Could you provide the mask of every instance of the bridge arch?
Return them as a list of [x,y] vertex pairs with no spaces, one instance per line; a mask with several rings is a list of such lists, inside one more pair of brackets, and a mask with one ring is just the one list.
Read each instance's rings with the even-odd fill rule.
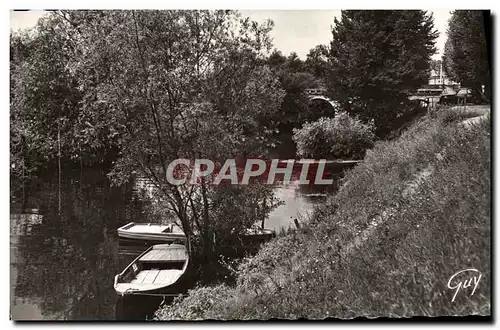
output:
[[310,104],[320,101],[320,102],[324,102],[330,106],[335,112],[339,107],[339,103],[330,99],[330,98],[326,96],[327,92],[328,91],[324,88],[320,87],[321,88],[314,88],[306,89],[305,92],[307,95],[309,99]]
[[317,101],[321,101],[326,103],[330,106],[331,106],[334,111],[336,112],[336,111],[339,107],[339,103],[335,101],[334,101],[327,97],[322,95],[311,95],[309,98],[310,103]]

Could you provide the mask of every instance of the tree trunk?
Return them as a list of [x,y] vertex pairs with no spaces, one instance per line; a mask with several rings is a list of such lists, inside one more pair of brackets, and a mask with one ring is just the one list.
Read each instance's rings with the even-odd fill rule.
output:
[[266,212],[265,211],[267,207],[266,202],[267,202],[267,198],[265,198],[263,202],[263,205],[261,217],[262,217],[261,228],[264,229],[265,227]]
[[22,209],[24,210],[26,207],[26,202],[25,183],[25,174],[26,160],[27,158],[25,154],[24,145],[24,139],[22,136],[21,141],[21,146],[22,152],[21,150],[22,158]]
[[203,255],[208,256],[212,250],[212,235],[210,234],[209,211],[209,205],[207,196],[206,191],[206,186],[205,182],[204,177],[201,177],[201,185],[203,205],[203,212],[202,216],[203,222],[203,231],[202,235],[203,241]]
[[60,132],[60,124],[58,121],[58,207],[59,215],[61,215],[61,151]]
[[80,189],[82,189],[83,173],[83,162],[81,149],[81,145],[79,143],[79,153],[80,169]]

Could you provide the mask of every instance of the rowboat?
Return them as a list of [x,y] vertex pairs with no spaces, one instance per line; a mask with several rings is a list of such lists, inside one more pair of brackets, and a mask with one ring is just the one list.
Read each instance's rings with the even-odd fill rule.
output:
[[274,230],[270,229],[262,228],[257,226],[253,226],[255,227],[248,228],[243,231],[239,236],[240,236],[242,240],[246,241],[259,242],[264,242],[276,237],[276,233]]
[[166,242],[170,243],[177,242],[185,242],[187,239],[185,234],[180,227],[173,223],[165,225],[149,223],[139,223],[131,222],[118,229],[118,236],[123,239],[128,239],[146,241],[151,241],[160,243]]
[[180,244],[161,244],[157,245],[153,245],[140,255],[119,274],[115,275],[114,286],[116,293],[122,296],[133,294],[154,294],[174,292],[178,290],[189,263],[189,256],[186,247]]

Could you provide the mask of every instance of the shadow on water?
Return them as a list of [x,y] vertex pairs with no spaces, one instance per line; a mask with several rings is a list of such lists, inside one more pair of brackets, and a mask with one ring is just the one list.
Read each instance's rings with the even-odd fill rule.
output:
[[115,310],[116,294],[113,287],[113,279],[135,256],[119,254],[119,240],[115,229],[131,221],[140,221],[143,217],[141,204],[132,197],[130,187],[112,188],[104,175],[100,173],[86,172],[83,181],[77,180],[70,173],[64,174],[61,198],[61,214],[59,208],[57,177],[44,179],[33,183],[23,209],[14,203],[11,204],[10,259],[11,304],[10,309],[12,320],[107,320],[115,318]]
[[169,304],[173,301],[174,297],[146,296],[135,295],[133,296],[124,296],[126,297],[117,296],[115,307],[115,319],[121,321],[136,321],[153,319],[155,313],[158,309],[160,305]]
[[[129,244],[119,240],[116,229],[130,222],[148,222],[146,207],[134,197],[132,186],[113,188],[104,173],[89,171],[75,174],[64,173],[61,191],[61,208],[60,213],[57,176],[42,178],[29,184],[25,199],[12,196],[10,222],[10,270],[11,302],[10,311],[12,320],[86,320],[141,319],[150,318],[163,300],[162,297],[135,297],[118,298],[113,287],[114,277],[147,248],[146,244]],[[276,196],[286,203],[273,211],[265,225],[276,230],[293,225],[293,218],[302,212],[309,212],[338,187],[290,186],[275,188]]]
[[[117,229],[131,221],[140,222],[149,222],[145,206],[134,197],[132,187],[113,188],[103,173],[85,172],[82,183],[79,172],[74,178],[70,172],[63,175],[60,214],[57,176],[44,178],[32,183],[25,201],[19,198],[12,198],[10,220],[10,315],[12,320],[91,320],[136,319],[143,320],[153,315],[164,297],[138,296],[119,298],[113,287],[114,277],[152,244],[126,241],[118,239]],[[186,287],[195,280],[188,278]]]

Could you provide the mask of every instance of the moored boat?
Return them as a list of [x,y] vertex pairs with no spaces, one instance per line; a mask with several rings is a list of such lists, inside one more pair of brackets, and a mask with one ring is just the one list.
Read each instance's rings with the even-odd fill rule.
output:
[[180,244],[160,244],[158,245],[153,245],[140,255],[119,274],[115,275],[114,286],[116,293],[120,295],[137,294],[162,294],[179,291],[181,285],[181,281],[185,274],[189,263],[189,257],[188,252],[185,246]]
[[276,233],[275,231],[271,229],[263,228],[257,226],[253,226],[255,227],[248,228],[243,231],[239,236],[240,236],[242,240],[246,241],[257,242],[264,242],[276,237]]
[[173,223],[165,225],[150,223],[139,223],[131,222],[118,229],[118,236],[123,239],[157,242],[186,242],[187,239],[185,234],[180,227]]

